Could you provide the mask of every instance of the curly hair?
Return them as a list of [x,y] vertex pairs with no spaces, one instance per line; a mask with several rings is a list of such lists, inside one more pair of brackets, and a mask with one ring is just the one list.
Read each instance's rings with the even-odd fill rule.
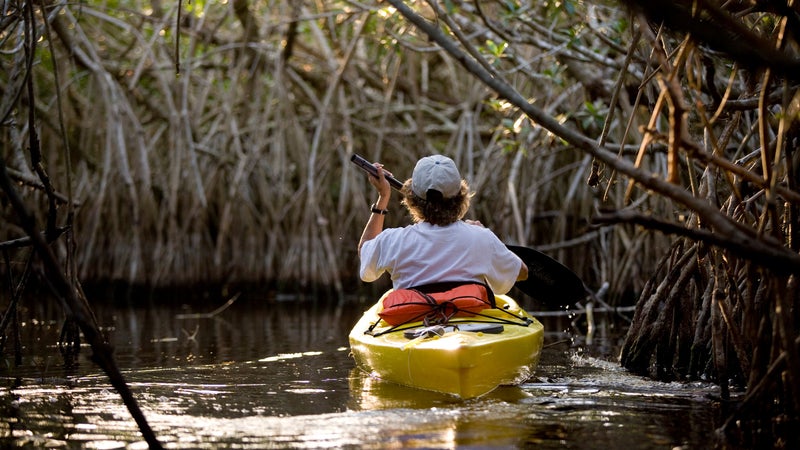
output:
[[470,206],[470,199],[474,194],[469,191],[469,187],[465,180],[461,180],[461,185],[460,192],[453,197],[445,199],[441,198],[436,199],[432,198],[426,200],[414,194],[411,188],[411,179],[408,179],[404,184],[401,190],[403,197],[402,203],[409,212],[414,222],[417,223],[424,221],[434,225],[445,226],[462,219],[466,214]]

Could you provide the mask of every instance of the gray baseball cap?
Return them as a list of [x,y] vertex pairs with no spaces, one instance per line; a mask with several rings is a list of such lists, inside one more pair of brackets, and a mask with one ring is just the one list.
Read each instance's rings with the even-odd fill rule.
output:
[[413,193],[419,197],[426,199],[428,190],[435,190],[441,193],[444,199],[453,197],[460,192],[462,179],[458,170],[453,160],[443,155],[433,155],[424,157],[417,162],[412,174],[412,183],[411,188]]

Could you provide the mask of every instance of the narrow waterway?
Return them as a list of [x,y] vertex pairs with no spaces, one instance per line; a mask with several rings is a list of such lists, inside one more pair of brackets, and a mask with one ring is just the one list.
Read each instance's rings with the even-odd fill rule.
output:
[[[132,303],[117,300],[115,306],[94,306],[101,325],[115,347],[115,356],[145,415],[165,447],[186,449],[297,448],[454,448],[697,449],[713,447],[713,431],[719,424],[719,413],[712,399],[717,391],[712,385],[699,383],[657,383],[627,373],[613,362],[625,323],[613,314],[598,315],[592,345],[586,345],[584,324],[580,317],[539,316],[547,330],[544,354],[533,378],[518,387],[502,387],[481,398],[464,401],[381,382],[356,371],[347,344],[347,333],[368,304],[354,299],[345,303],[291,299],[268,301],[254,294],[243,295],[214,314],[209,314],[225,301],[205,306],[182,302],[179,294]],[[89,359],[91,349],[84,347],[74,364],[67,365],[54,343],[60,329],[60,312],[44,301],[27,303],[21,314],[22,366],[15,369],[11,342],[6,342],[0,370],[0,448],[146,448],[130,415],[99,369]]]

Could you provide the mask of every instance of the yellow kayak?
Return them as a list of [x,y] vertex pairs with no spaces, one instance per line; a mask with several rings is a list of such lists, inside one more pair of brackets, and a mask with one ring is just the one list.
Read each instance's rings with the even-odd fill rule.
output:
[[543,325],[524,310],[512,299],[504,294],[495,296],[497,308],[486,309],[473,317],[457,317],[441,325],[426,326],[421,322],[392,326],[380,319],[378,313],[382,307],[383,296],[374,306],[367,310],[351,331],[349,337],[351,351],[357,367],[373,376],[407,386],[454,395],[465,399],[481,396],[501,385],[516,385],[528,379],[538,363],[543,345]]

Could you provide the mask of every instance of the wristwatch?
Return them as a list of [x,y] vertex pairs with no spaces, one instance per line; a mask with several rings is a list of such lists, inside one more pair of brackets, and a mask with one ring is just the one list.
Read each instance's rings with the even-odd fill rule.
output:
[[386,209],[381,209],[377,208],[376,204],[372,204],[370,208],[371,208],[371,212],[374,214],[384,215],[388,214],[388,210]]

